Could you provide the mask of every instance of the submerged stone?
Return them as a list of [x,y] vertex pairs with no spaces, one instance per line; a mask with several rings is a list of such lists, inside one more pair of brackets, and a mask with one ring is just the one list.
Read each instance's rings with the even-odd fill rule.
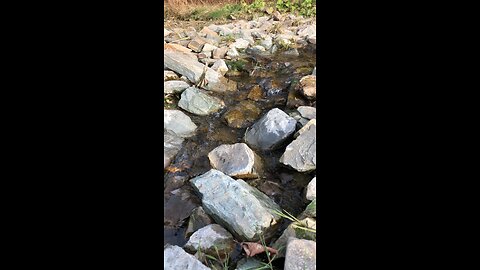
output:
[[228,126],[235,128],[244,128],[251,125],[259,116],[261,111],[255,103],[248,101],[241,101],[240,103],[234,106],[226,112],[224,117],[227,122]]
[[185,237],[188,238],[193,233],[197,231],[197,230],[210,224],[213,223],[212,219],[206,214],[204,209],[202,208],[204,207],[198,206],[200,207],[195,208],[190,216],[187,228],[185,233]]
[[279,221],[281,217],[274,213],[281,211],[280,207],[270,198],[255,188],[249,185],[241,179],[236,180],[215,169],[212,169],[208,172],[190,180],[191,184],[202,199],[202,205],[206,212],[218,223],[225,227],[238,238],[244,241],[258,241],[261,234],[267,238],[275,233]]

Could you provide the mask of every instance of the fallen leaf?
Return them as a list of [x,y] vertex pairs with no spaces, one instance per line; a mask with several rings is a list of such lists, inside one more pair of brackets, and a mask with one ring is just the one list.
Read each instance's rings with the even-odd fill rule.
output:
[[[258,254],[265,252],[265,247],[262,245],[258,243],[250,242],[242,242],[241,245],[244,250],[246,253],[247,257],[252,257]],[[278,252],[277,250],[269,247],[266,247],[266,248],[270,253],[275,254]]]

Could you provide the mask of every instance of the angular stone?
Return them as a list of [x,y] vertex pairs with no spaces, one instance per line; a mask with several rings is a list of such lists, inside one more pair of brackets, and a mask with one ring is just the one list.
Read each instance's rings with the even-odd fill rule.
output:
[[245,136],[245,140],[249,146],[264,150],[272,150],[280,146],[295,130],[296,120],[289,116],[284,112],[277,108],[271,110],[247,130]]
[[201,51],[203,47],[206,42],[203,38],[199,37],[195,37],[192,41],[191,40],[187,47],[191,49],[195,52],[201,52]]
[[[314,119],[308,120],[307,119],[307,123],[303,124],[302,122],[303,127],[297,132],[294,135],[295,140],[298,136],[299,136],[304,132],[308,130],[309,130],[310,126],[312,125],[316,125],[316,122],[315,117]],[[312,120],[314,121],[311,121]]]
[[257,52],[265,52],[266,50],[266,48],[260,45],[255,45],[257,46],[253,46],[252,49]]
[[230,145],[221,145],[212,150],[208,155],[212,168],[220,171],[232,177],[241,178],[257,178],[260,170],[261,172],[261,160],[259,156],[244,143],[238,143]]
[[179,137],[186,138],[195,135],[195,131],[197,126],[186,114],[179,110],[164,110],[164,130],[166,130],[170,133]]
[[179,79],[178,75],[174,72],[169,70],[164,70],[164,81],[174,80],[178,80]]
[[210,52],[210,53],[216,49],[219,48],[215,46],[208,43],[207,43],[205,44],[204,45],[202,49],[202,52],[205,53]]
[[250,44],[251,43],[247,40],[243,38],[238,38],[240,39],[236,39],[236,41],[229,46],[230,48],[241,49],[247,49]]
[[299,53],[297,49],[295,48],[293,49],[291,49],[282,53],[285,55],[299,56]]
[[205,226],[213,223],[213,220],[206,214],[204,209],[202,208],[204,207],[199,206],[193,210],[188,222],[188,225],[185,234],[185,238],[189,238],[191,234],[195,232],[199,229],[205,227]]
[[223,59],[225,56],[229,48],[227,47],[220,47],[222,48],[215,49],[213,52],[213,58],[216,59]]
[[[193,58],[189,55],[185,53],[174,51],[164,50],[164,65],[169,69],[174,71],[179,74],[186,76],[190,81],[195,84],[199,82],[204,71],[205,65],[198,62],[197,57]],[[207,90],[218,92],[232,91],[236,90],[236,84],[234,81],[230,81],[217,72],[208,67],[204,78],[208,81],[204,87]]]
[[308,25],[297,33],[299,37],[304,38],[306,38],[317,35],[316,34],[316,26],[314,25]]
[[230,47],[227,52],[227,56],[231,57],[232,58],[238,57],[239,55],[239,53],[235,47]]
[[192,255],[191,255],[186,252],[181,248],[177,246],[173,246],[169,245],[164,250],[164,270],[177,270],[181,269],[190,270],[210,270],[212,269],[204,265]]
[[316,177],[314,177],[310,182],[307,187],[306,190],[306,199],[311,201],[315,199],[316,199]]
[[301,87],[300,92],[306,97],[310,99],[315,99],[316,95],[316,76],[312,75],[306,75],[308,76],[304,76],[300,81],[300,85]]
[[202,253],[207,254],[214,256],[217,256],[217,249],[219,257],[225,257],[225,255],[229,254],[235,249],[235,243],[232,234],[230,233],[221,226],[217,224],[211,224],[204,227],[193,233],[187,243],[185,244],[184,249],[188,251],[193,253],[200,250]]
[[191,52],[193,51],[185,47],[178,44],[170,43],[167,44],[164,44],[164,51],[166,51],[181,52],[186,53],[187,56],[192,58],[196,56]]
[[227,122],[227,125],[234,128],[244,128],[251,125],[255,120],[257,120],[261,112],[261,111],[255,103],[250,101],[242,101],[231,108],[225,113],[224,117]]
[[290,238],[288,242],[285,260],[284,270],[316,270],[316,242],[309,240]]
[[279,206],[271,199],[255,188],[249,185],[240,179],[236,180],[215,169],[211,169],[210,171],[204,174],[190,180],[193,187],[202,199],[203,208],[217,223],[225,227],[236,237],[244,241],[258,241],[263,234],[267,238],[271,236],[275,233],[280,218],[274,211],[281,211]]
[[169,165],[175,156],[181,148],[184,140],[183,138],[179,137],[168,132],[164,132],[164,169]]
[[216,32],[212,30],[207,27],[205,27],[198,33],[203,35],[206,36],[219,37],[217,33]]
[[223,76],[224,75],[228,72],[228,68],[224,60],[222,59],[218,59],[212,66],[211,68],[219,73]]
[[316,117],[316,108],[308,106],[299,106],[297,109],[297,110],[301,115],[304,118],[308,119],[308,120],[317,118]]
[[291,167],[296,170],[300,172],[307,172],[312,171],[316,169],[316,119],[310,120],[311,124],[301,129],[305,128],[304,132],[301,132],[297,138],[291,143],[287,146],[285,152],[280,158],[280,162]]
[[198,115],[208,115],[218,111],[224,107],[225,105],[223,101],[215,97],[211,96],[199,89],[195,87],[189,87],[182,93],[180,101],[178,102],[178,106],[183,109],[191,113]]
[[293,222],[286,228],[282,234],[271,246],[279,251],[276,257],[280,258],[285,256],[288,239],[292,237],[300,239],[304,239],[316,241],[316,233],[312,231],[316,231],[316,220],[312,218],[306,218],[301,220]]
[[184,91],[187,88],[191,86],[187,83],[183,81],[179,80],[172,80],[170,81],[165,81],[164,84],[164,94],[180,93]]

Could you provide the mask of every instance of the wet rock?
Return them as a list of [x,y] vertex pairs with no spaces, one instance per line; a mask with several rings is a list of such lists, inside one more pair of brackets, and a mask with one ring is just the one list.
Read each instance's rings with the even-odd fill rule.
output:
[[217,33],[216,32],[212,30],[207,27],[205,27],[198,33],[204,36],[205,37],[209,36],[217,38],[219,37]]
[[192,255],[191,255],[186,252],[181,248],[177,246],[173,246],[169,245],[164,250],[164,270],[177,270],[181,269],[196,270],[210,270],[212,269],[204,265]]
[[190,119],[191,118],[181,111],[177,110],[164,110],[164,130],[166,130],[170,133],[180,137],[186,138],[195,135],[195,131],[197,128],[196,124]]
[[300,87],[301,85],[300,91],[304,96],[310,99],[315,99],[316,95],[316,76],[312,75],[307,75],[309,76],[304,76],[300,81]]
[[252,100],[257,101],[262,99],[264,95],[262,90],[260,86],[259,85],[255,85],[250,91],[247,97],[248,99]]
[[182,92],[187,88],[191,86],[187,83],[183,81],[177,80],[172,80],[168,81],[165,81],[164,84],[164,93],[167,94],[176,93],[180,93]]
[[201,52],[202,49],[206,42],[203,38],[197,37],[196,37],[191,41],[190,42],[187,47],[191,49],[195,52]]
[[222,59],[218,59],[213,65],[211,68],[216,71],[222,75],[224,75],[228,72],[228,68],[224,60]]
[[306,189],[306,199],[311,201],[315,199],[316,199],[316,177],[314,177],[308,185]]
[[189,238],[191,234],[195,232],[199,229],[205,227],[205,226],[213,223],[213,221],[205,212],[203,208],[204,207],[199,206],[193,210],[191,215],[190,216],[187,228],[185,234],[185,238]]
[[234,128],[244,128],[249,126],[256,120],[257,120],[261,112],[261,111],[255,103],[250,101],[242,101],[231,108],[225,113],[224,118],[227,122],[227,125]]
[[304,128],[306,128],[295,140],[286,147],[284,154],[280,157],[280,162],[291,167],[296,170],[300,172],[307,172],[312,171],[316,169],[316,119],[309,120],[313,124],[310,124],[307,128],[307,124]]
[[244,258],[240,260],[239,260],[235,269],[236,270],[248,270],[261,269],[265,266],[259,260],[252,258]]
[[237,143],[230,145],[225,144],[217,147],[211,151],[208,155],[212,168],[220,171],[232,177],[241,178],[258,178],[258,173],[261,169],[261,160],[259,156],[244,143]]
[[210,224],[200,229],[191,235],[190,239],[184,246],[185,250],[189,251],[193,253],[200,250],[202,253],[207,254],[214,256],[217,256],[217,249],[219,257],[225,257],[225,255],[229,254],[233,251],[235,247],[235,243],[231,234],[221,226],[217,224]]
[[181,148],[183,143],[184,139],[168,132],[164,132],[164,169],[168,166]]
[[245,136],[245,141],[252,147],[264,150],[272,150],[280,146],[295,130],[296,120],[289,116],[284,112],[277,108],[271,110],[247,130]]
[[220,47],[222,48],[215,49],[213,52],[213,58],[216,59],[222,59],[224,58],[226,54],[229,49],[228,47]]
[[195,87],[189,87],[182,93],[180,101],[178,102],[178,106],[183,109],[191,113],[198,115],[208,115],[218,111],[224,107],[225,105],[223,101],[215,97],[209,95],[203,91]]
[[308,120],[315,119],[316,117],[316,108],[308,106],[299,106],[297,109],[298,112],[300,113],[302,117],[308,119]]
[[164,70],[164,81],[174,80],[178,80],[179,78],[177,74],[175,72],[167,70]]
[[190,180],[192,185],[197,193],[202,197],[202,203],[205,210],[215,221],[226,228],[238,238],[244,241],[258,241],[261,234],[267,238],[271,236],[275,233],[280,217],[273,213],[276,211],[281,211],[279,207],[275,202],[255,188],[249,185],[240,179],[236,180],[212,168],[209,172]]
[[189,190],[184,187],[170,192],[170,194],[166,194],[164,200],[164,225],[171,226],[180,226],[190,215],[193,209],[200,205],[198,198],[192,194]]
[[312,218],[306,218],[301,220],[293,222],[286,228],[282,234],[271,246],[279,251],[277,257],[281,258],[285,256],[288,239],[292,237],[300,239],[304,239],[316,241],[316,233],[312,231],[316,230],[316,220]]
[[290,238],[288,242],[285,261],[284,270],[316,270],[316,242],[309,240]]

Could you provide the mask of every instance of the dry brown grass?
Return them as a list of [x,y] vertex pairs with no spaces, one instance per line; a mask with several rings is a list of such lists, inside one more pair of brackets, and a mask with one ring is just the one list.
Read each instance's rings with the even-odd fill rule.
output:
[[[214,9],[223,6],[226,4],[239,4],[243,1],[239,0],[164,0],[164,10],[166,14],[175,16],[176,15],[183,15],[187,14],[196,8],[203,7],[201,8]],[[254,0],[244,0],[248,3],[250,3]]]

